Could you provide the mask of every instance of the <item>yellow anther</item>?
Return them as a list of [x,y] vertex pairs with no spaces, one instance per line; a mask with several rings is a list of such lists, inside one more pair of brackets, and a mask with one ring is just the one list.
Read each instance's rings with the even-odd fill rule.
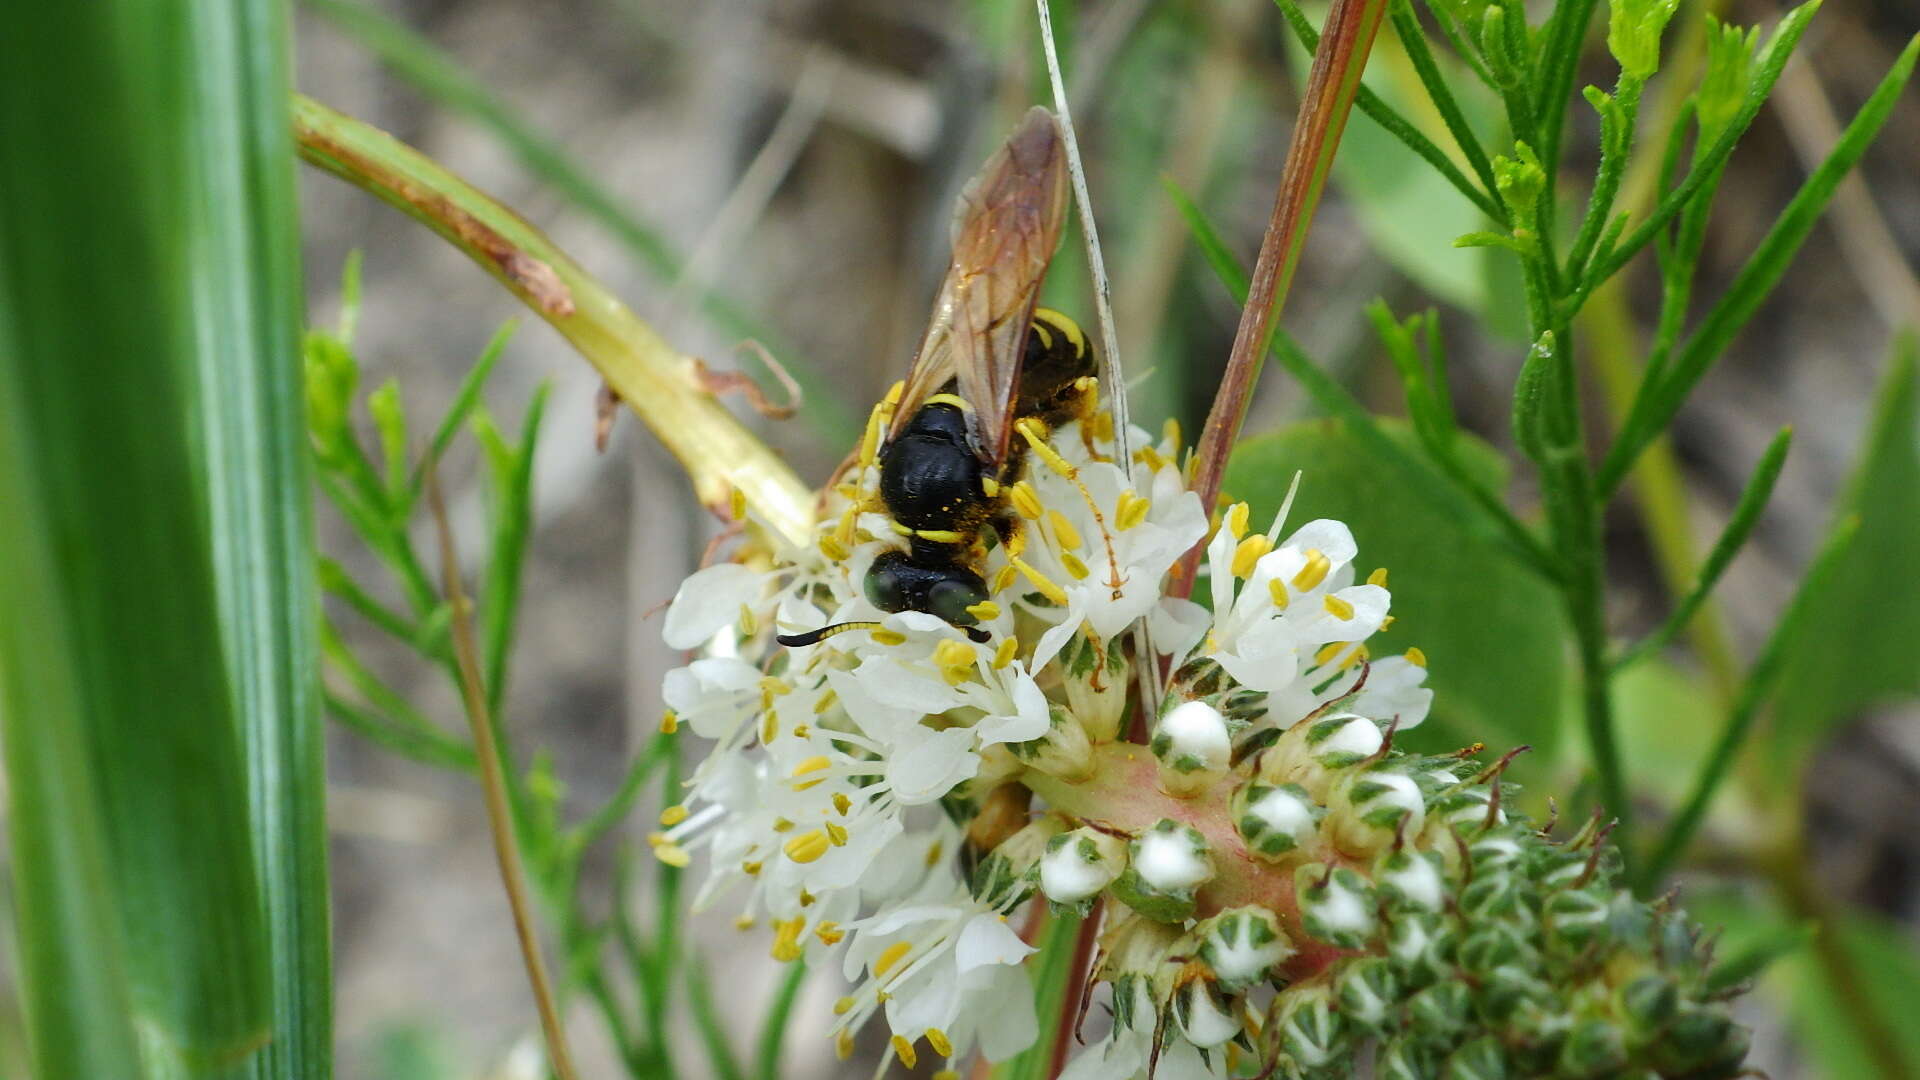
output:
[[1062,564],[1070,575],[1076,580],[1085,580],[1091,572],[1084,562],[1071,552],[1062,552],[1060,556]]
[[1071,479],[1077,475],[1073,467],[1045,440],[1048,433],[1045,425],[1036,418],[1029,417],[1016,422],[1015,428],[1027,442],[1035,454],[1059,475]]
[[804,791],[825,781],[827,776],[819,776],[803,779],[812,773],[820,772],[829,768],[831,764],[830,759],[824,755],[815,755],[804,760],[795,766],[791,774],[795,781],[793,787],[795,791]]
[[1395,615],[1388,615],[1383,618],[1380,628],[1381,631],[1384,632],[1391,628],[1397,619]]
[[931,1048],[942,1057],[952,1057],[953,1047],[950,1039],[944,1031],[938,1028],[930,1028],[924,1033]]
[[1350,647],[1351,643],[1347,642],[1332,642],[1323,646],[1316,652],[1314,660],[1316,665],[1324,665],[1329,663]]
[[683,868],[689,865],[691,860],[687,851],[670,841],[653,846],[652,850],[655,857],[661,862],[672,867]]
[[[1272,550],[1273,542],[1262,533],[1253,533],[1242,538],[1236,547],[1230,566],[1231,573],[1237,578],[1246,578],[1251,575],[1258,561]],[[1246,504],[1235,504],[1242,508]]]
[[1370,649],[1364,644],[1360,644],[1353,653],[1343,660],[1341,665],[1342,671],[1358,663],[1368,661],[1370,657]]
[[779,731],[777,713],[770,709],[764,713],[760,735],[763,744],[769,744],[778,737]]
[[1010,565],[1029,581],[1043,596],[1056,605],[1065,606],[1068,602],[1068,597],[1063,589],[1023,560],[1016,558],[1010,558]]
[[877,977],[883,977],[911,951],[911,943],[904,941],[900,941],[888,946],[877,956],[872,965],[873,974]]
[[929,846],[925,859],[926,867],[932,867],[938,863],[944,851],[943,843],[936,841]]
[[742,872],[751,877],[757,877],[763,868],[763,863],[758,860],[748,860],[742,862],[741,867]]
[[951,1069],[941,1069],[932,1074],[931,1080],[960,1080],[960,1074],[957,1070]]
[[897,380],[892,384],[882,400],[882,404],[888,407],[890,411],[898,405],[904,393],[905,387],[905,380]]
[[1312,588],[1324,581],[1331,567],[1330,559],[1318,549],[1309,549],[1306,554],[1306,562],[1293,578],[1292,583],[1295,590],[1304,591]]
[[837,812],[843,816],[847,814],[851,807],[851,799],[845,794],[837,791],[832,797],[832,802]]
[[774,818],[770,826],[772,830],[778,833],[783,833],[791,830],[794,826],[794,822],[782,816]]
[[1323,606],[1328,613],[1341,620],[1348,620],[1354,618],[1355,610],[1351,603],[1333,594],[1328,594],[1323,599]]
[[850,555],[849,550],[833,536],[827,535],[821,537],[818,543],[819,550],[828,560],[836,563],[845,561]]
[[[1098,440],[1106,442],[1112,442],[1114,438],[1114,423],[1111,413],[1102,411],[1095,414],[1091,421],[1093,436]],[[1097,396],[1089,394],[1090,401],[1097,400]]]
[[834,538],[844,545],[852,542],[858,520],[860,509],[858,505],[849,505],[842,513],[835,527]]
[[1003,592],[1012,585],[1018,572],[1010,564],[997,572],[991,584],[991,590],[996,593]]
[[897,1034],[891,1037],[890,1043],[898,1059],[905,1068],[912,1069],[917,1065],[917,1054],[911,1042],[902,1036]]
[[1378,567],[1370,574],[1366,580],[1367,584],[1383,587],[1386,587],[1388,583],[1388,569],[1385,567]]
[[668,709],[663,712],[659,727],[660,732],[664,734],[673,734],[678,730],[679,720],[676,710]]
[[815,936],[824,944],[830,946],[834,945],[845,938],[845,932],[840,930],[836,922],[829,920],[823,920],[815,930]]
[[751,638],[758,632],[757,619],[753,612],[746,604],[742,603],[739,608],[737,623],[740,636],[744,638]]
[[873,641],[877,644],[891,647],[905,644],[907,638],[903,633],[893,630],[884,628],[872,631],[871,636]]
[[1078,550],[1082,545],[1081,537],[1068,519],[1056,510],[1048,510],[1047,515],[1048,521],[1062,547],[1069,550]]
[[777,676],[762,676],[758,681],[759,688],[765,693],[777,696],[781,696],[792,692],[793,688],[791,684]]
[[747,931],[752,929],[758,921],[750,915],[743,914],[735,917],[734,926],[738,931]]
[[788,920],[776,921],[773,925],[775,934],[770,953],[775,960],[785,964],[799,959],[803,951],[799,941],[805,929],[805,922],[803,918],[798,917]]
[[657,847],[663,844],[668,843],[670,839],[666,833],[658,831],[650,831],[647,835],[646,839],[649,845],[653,847]]
[[1249,523],[1250,507],[1244,502],[1234,503],[1227,511],[1223,523],[1231,536],[1237,541],[1246,535]]
[[816,701],[812,707],[812,712],[816,715],[823,714],[832,708],[837,702],[837,692],[829,687]]
[[1134,457],[1137,462],[1144,464],[1151,470],[1157,472],[1171,463],[1155,447],[1148,445],[1135,450]]
[[836,1057],[841,1061],[849,1060],[854,1052],[855,1046],[854,1039],[850,1031],[842,1029],[835,1037],[834,1046]]
[[1151,507],[1150,500],[1130,490],[1124,490],[1118,500],[1115,516],[1115,526],[1118,531],[1126,531],[1141,524],[1147,517]]
[[831,844],[823,830],[814,829],[789,838],[783,846],[783,850],[792,861],[799,863],[809,863],[818,859],[827,852]]
[[845,846],[849,836],[848,829],[838,824],[830,821],[823,824],[831,846]]
[[971,666],[975,658],[974,651],[965,643],[952,639],[944,639],[936,646],[933,653],[933,658],[937,664],[943,667],[962,666]]
[[981,480],[981,487],[984,495],[990,499],[998,497],[1000,489],[1000,484],[994,477],[982,475]]
[[659,816],[659,821],[661,825],[668,827],[676,825],[686,820],[689,816],[689,809],[683,804],[675,804],[664,809]]
[[958,544],[966,538],[962,533],[952,530],[931,530],[923,529],[914,531],[913,535],[925,540],[938,543]]
[[811,732],[811,727],[805,723],[796,725],[793,731],[793,735],[797,738],[804,739],[809,737]]
[[1275,607],[1284,610],[1290,602],[1287,590],[1284,582],[1277,578],[1269,580],[1268,589],[1270,596]]
[[1185,444],[1182,435],[1182,428],[1177,418],[1169,417],[1164,421],[1162,431],[1163,441],[1177,449]]
[[1003,638],[997,648],[992,664],[994,671],[1003,669],[1013,660],[1019,649],[1019,642],[1017,636],[1010,635]]
[[1043,516],[1044,509],[1033,486],[1028,481],[1022,480],[1011,486],[1010,500],[1014,508],[1021,516],[1030,520],[1037,520]]
[[744,521],[746,517],[748,506],[744,491],[736,487],[730,490],[730,510],[733,521]]
[[835,1015],[844,1015],[850,1011],[854,1006],[855,1002],[853,998],[849,996],[843,996],[836,1001],[832,1007],[832,1010]]
[[1416,666],[1423,668],[1427,667],[1427,657],[1419,647],[1409,647],[1404,654],[1405,659]]
[[1000,606],[992,600],[984,600],[968,606],[964,609],[976,619],[983,622],[990,621],[998,618],[1000,614]]
[[1022,529],[1015,529],[1012,536],[1006,538],[1004,546],[1005,553],[1010,557],[1022,555],[1027,545],[1028,533]]

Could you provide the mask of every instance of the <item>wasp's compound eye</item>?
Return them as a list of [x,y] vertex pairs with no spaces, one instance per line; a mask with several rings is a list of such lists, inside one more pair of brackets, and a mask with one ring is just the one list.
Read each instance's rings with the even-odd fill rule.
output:
[[907,578],[911,572],[898,553],[886,553],[875,560],[865,578],[864,585],[866,596],[875,607],[890,613],[906,610],[910,603],[907,585]]
[[970,626],[978,622],[978,618],[966,609],[987,599],[987,591],[984,582],[975,575],[962,572],[935,582],[928,591],[928,609],[931,614],[953,625]]

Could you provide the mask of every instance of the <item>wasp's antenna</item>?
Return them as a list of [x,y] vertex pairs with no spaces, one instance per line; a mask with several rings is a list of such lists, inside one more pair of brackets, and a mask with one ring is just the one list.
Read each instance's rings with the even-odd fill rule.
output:
[[851,621],[830,625],[796,635],[777,634],[776,639],[780,645],[792,648],[810,646],[826,639],[851,630],[882,628],[883,624],[877,621]]

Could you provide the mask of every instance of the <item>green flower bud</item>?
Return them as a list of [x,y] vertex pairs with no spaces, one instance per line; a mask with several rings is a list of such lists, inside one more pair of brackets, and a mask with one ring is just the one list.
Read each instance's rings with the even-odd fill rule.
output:
[[1301,909],[1302,925],[1310,936],[1337,947],[1355,949],[1363,947],[1373,935],[1377,926],[1374,894],[1363,877],[1348,868],[1330,869],[1322,864],[1312,863],[1300,867],[1295,873],[1295,895]]
[[348,419],[357,389],[359,372],[355,358],[345,343],[324,333],[309,331],[304,342],[304,369],[309,433],[323,461],[336,458],[345,440],[349,439]]
[[1073,782],[1079,782],[1091,778],[1094,772],[1094,761],[1091,743],[1085,730],[1062,705],[1055,703],[1050,706],[1050,729],[1039,737],[1025,742],[1008,744],[1008,748],[1016,758],[1035,770]]
[[1179,989],[1174,998],[1174,1016],[1187,1040],[1197,1046],[1207,1050],[1225,1043],[1241,1033],[1243,1025],[1233,1002],[1223,995],[1211,980],[1196,978]]
[[1086,827],[1052,837],[1038,867],[1040,889],[1053,903],[1084,908],[1091,906],[1091,901],[1125,870],[1127,863],[1127,843],[1124,839]]
[[1060,657],[1065,674],[1063,684],[1069,710],[1082,726],[1092,743],[1098,744],[1115,741],[1119,737],[1132,671],[1122,636],[1110,641],[1104,650],[1082,631],[1062,649]]
[[1623,1034],[1618,1025],[1605,1019],[1591,1018],[1576,1023],[1562,1045],[1558,1064],[1559,1074],[1580,1077],[1617,1075],[1629,1061]]
[[1269,910],[1256,906],[1244,906],[1225,911],[1201,923],[1194,931],[1201,942],[1200,957],[1224,988],[1234,991],[1243,990],[1270,978],[1275,967],[1296,951],[1282,930],[1278,918]]
[[1006,910],[1025,900],[1033,891],[1037,865],[1066,826],[1058,815],[1048,814],[1035,819],[993,848],[975,868],[970,884],[971,893],[981,901]]
[[1315,805],[1305,790],[1294,783],[1275,787],[1251,782],[1236,790],[1232,805],[1232,812],[1237,830],[1253,855],[1266,861],[1272,861],[1309,843],[1317,834],[1317,821],[1324,811]]
[[1333,772],[1356,765],[1378,753],[1385,741],[1377,721],[1351,714],[1339,714],[1292,727],[1260,758],[1259,779],[1270,785],[1296,783],[1317,798],[1324,798]]
[[1329,799],[1328,824],[1332,841],[1341,851],[1357,855],[1371,855],[1392,845],[1403,829],[1408,833],[1417,833],[1424,824],[1425,806],[1417,784],[1410,777],[1382,769],[1348,774],[1335,783]]
[[1390,907],[1403,911],[1440,912],[1446,903],[1448,887],[1443,875],[1443,860],[1435,853],[1398,850],[1387,853],[1376,864],[1373,877]]
[[1608,48],[1627,77],[1643,81],[1658,69],[1660,37],[1677,8],[1679,0],[1610,0],[1608,37]]
[[1556,893],[1547,901],[1543,914],[1543,927],[1548,947],[1565,956],[1574,956],[1589,948],[1607,933],[1611,898],[1600,889],[1590,888]]
[[1520,238],[1523,224],[1533,220],[1534,210],[1544,189],[1546,180],[1545,173],[1534,150],[1524,142],[1515,144],[1515,155],[1512,159],[1500,154],[1495,157],[1493,163],[1496,185],[1514,223],[1516,239]]
[[1395,1003],[1399,995],[1399,986],[1389,961],[1382,957],[1369,957],[1354,961],[1344,966],[1336,980],[1335,991],[1340,1013],[1350,1024],[1369,1033],[1384,1034],[1389,1030],[1390,1023],[1397,1018]]
[[1162,788],[1176,797],[1191,798],[1204,792],[1226,773],[1232,754],[1231,733],[1223,713],[1204,700],[1191,700],[1173,705],[1159,718],[1149,746],[1160,763],[1159,777]]
[[1472,993],[1464,983],[1455,980],[1437,983],[1418,992],[1408,999],[1407,1006],[1410,1030],[1419,1037],[1438,1043],[1449,1043],[1468,1028],[1472,1011]]
[[1382,1046],[1376,1058],[1375,1075],[1379,1080],[1430,1080],[1436,1073],[1435,1054],[1428,1044],[1415,1038],[1404,1037],[1391,1040]]
[[1393,962],[1402,981],[1411,989],[1427,986],[1451,970],[1456,936],[1450,922],[1431,915],[1399,913],[1391,922],[1387,942],[1387,954]]
[[1350,1046],[1344,1031],[1343,1019],[1332,1003],[1330,991],[1324,986],[1311,986],[1292,990],[1274,999],[1272,1027],[1277,1032],[1281,1052],[1297,1071],[1329,1070],[1347,1056]]
[[1659,1033],[1678,1013],[1680,1002],[1680,989],[1674,980],[1662,974],[1655,973],[1642,976],[1621,988],[1617,995],[1619,1011],[1633,1027],[1636,1043],[1644,1043]]
[[1192,914],[1195,890],[1213,877],[1215,870],[1205,837],[1191,826],[1164,819],[1131,841],[1128,868],[1112,885],[1116,896],[1129,906],[1149,918],[1164,922],[1180,922]]

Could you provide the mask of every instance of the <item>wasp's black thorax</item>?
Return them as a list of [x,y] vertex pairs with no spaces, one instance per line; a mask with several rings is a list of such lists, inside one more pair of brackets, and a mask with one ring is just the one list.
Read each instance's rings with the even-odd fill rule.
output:
[[986,468],[971,447],[964,412],[953,404],[931,403],[920,408],[897,437],[880,454],[880,493],[892,518],[906,530],[965,531],[976,525],[991,509],[981,481]]

